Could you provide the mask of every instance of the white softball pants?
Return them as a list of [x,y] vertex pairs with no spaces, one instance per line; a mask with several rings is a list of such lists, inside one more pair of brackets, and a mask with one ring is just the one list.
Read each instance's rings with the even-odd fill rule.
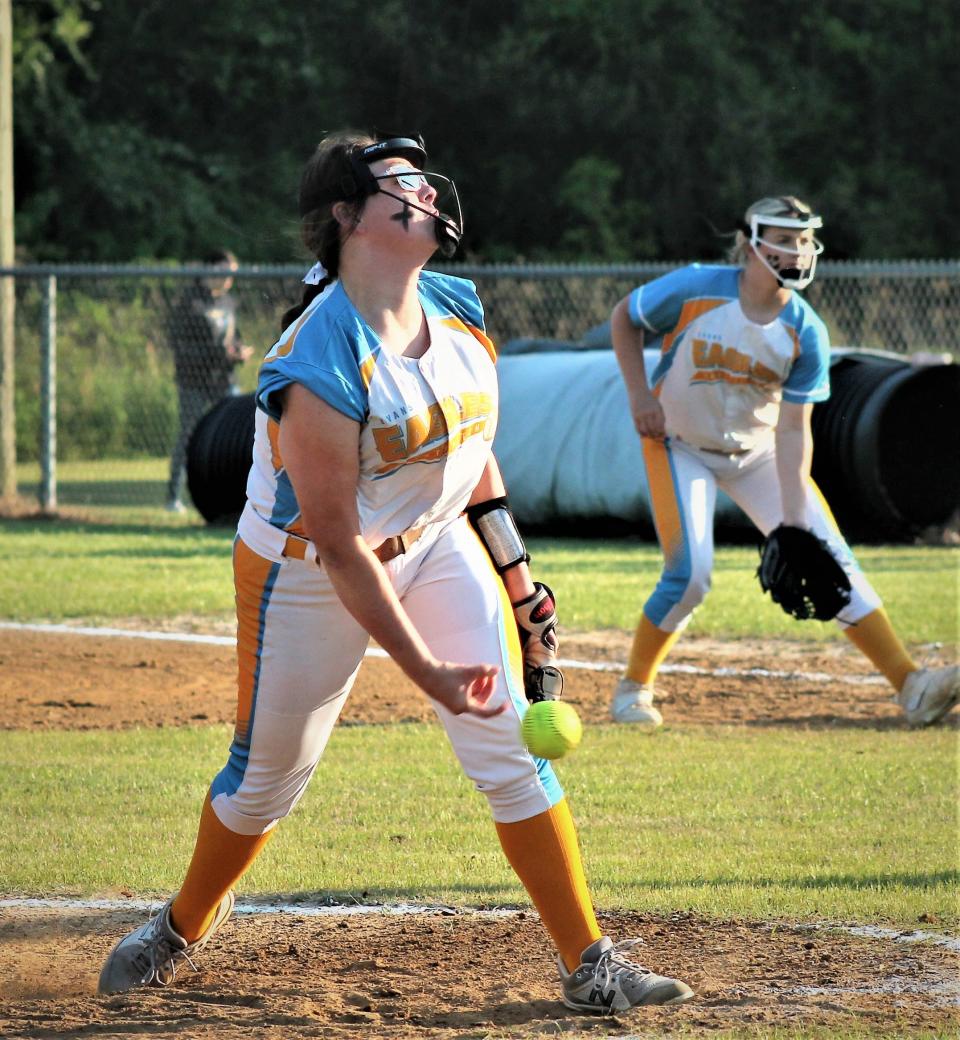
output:
[[[287,558],[258,542],[256,552],[239,536],[234,546],[239,668],[237,721],[228,761],[211,785],[211,801],[218,818],[230,831],[250,835],[264,833],[295,807],[317,765],[360,668],[370,638],[342,605],[323,569],[314,562]],[[497,664],[501,668],[494,697],[506,699],[507,709],[497,717],[457,716],[431,700],[467,776],[487,798],[496,821],[511,823],[541,814],[564,796],[550,763],[530,757],[520,738],[519,723],[527,704],[523,690],[520,651],[511,605],[483,547],[463,517],[425,532],[406,553],[383,565],[409,617],[437,659]]]
[[[714,515],[718,488],[724,491],[744,512],[764,536],[782,521],[782,505],[773,444],[738,456],[718,455],[701,450],[672,437],[665,444],[645,438],[642,442],[654,522],[666,562],[658,584],[644,606],[645,616],[660,629],[673,632],[684,628],[710,588],[714,554]],[[805,520],[808,527],[827,542],[853,585],[851,601],[837,619],[842,628],[853,624],[880,607],[881,601],[856,562],[819,490],[811,480],[807,487]]]

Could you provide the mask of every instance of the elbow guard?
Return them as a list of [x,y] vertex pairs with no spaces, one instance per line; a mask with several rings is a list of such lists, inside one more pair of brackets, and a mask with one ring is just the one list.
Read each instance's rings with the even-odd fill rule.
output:
[[529,562],[529,557],[505,497],[499,497],[467,507],[465,511],[469,521],[486,549],[498,574],[502,574],[509,569],[522,563]]

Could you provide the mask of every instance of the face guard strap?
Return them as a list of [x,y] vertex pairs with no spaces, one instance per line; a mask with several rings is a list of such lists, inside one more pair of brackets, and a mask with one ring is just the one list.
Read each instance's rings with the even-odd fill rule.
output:
[[[799,230],[815,230],[823,227],[822,217],[814,214],[800,214],[796,209],[797,216],[776,216],[753,213],[748,224],[741,225],[741,230],[749,236],[756,255],[767,269],[773,274],[782,288],[803,289],[811,283],[815,273],[817,258],[823,251],[824,245],[814,237],[809,248],[799,249],[765,242],[762,238],[763,230],[768,227],[778,227]],[[770,249],[800,257],[809,258],[809,266],[801,268],[799,263],[791,267],[775,268],[760,250],[761,243]]]

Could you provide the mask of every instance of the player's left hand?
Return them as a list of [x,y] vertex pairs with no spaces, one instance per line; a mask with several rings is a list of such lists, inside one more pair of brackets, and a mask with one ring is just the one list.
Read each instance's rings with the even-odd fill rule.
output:
[[809,529],[782,523],[770,532],[761,546],[761,561],[756,573],[762,587],[786,613],[799,620],[815,619],[825,621],[834,619],[851,600],[851,581],[826,542]]
[[527,699],[532,703],[544,700],[561,699],[563,687],[563,675],[555,663],[558,651],[557,618],[554,596],[550,588],[539,582],[534,582],[535,593],[512,605],[518,628],[523,656],[524,686]]

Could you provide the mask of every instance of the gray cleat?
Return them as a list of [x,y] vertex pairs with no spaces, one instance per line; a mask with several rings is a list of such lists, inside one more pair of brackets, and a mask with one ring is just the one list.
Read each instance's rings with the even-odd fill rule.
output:
[[570,1009],[598,1014],[612,1014],[642,1005],[667,1005],[683,1003],[694,996],[693,990],[681,981],[656,974],[625,957],[625,950],[643,941],[637,939],[625,940],[615,945],[610,938],[603,936],[586,949],[581,956],[581,963],[575,971],[567,973],[561,957],[557,960],[562,984],[563,1002]]
[[663,723],[661,712],[653,705],[653,687],[649,684],[642,684],[623,676],[616,686],[610,708],[611,719],[615,722],[632,724],[645,731],[652,732]]
[[202,949],[232,914],[235,894],[231,891],[221,901],[213,921],[205,933],[192,943],[188,943],[171,926],[170,913],[173,897],[165,904],[158,914],[126,936],[113,948],[101,972],[98,988],[100,994],[121,993],[140,986],[165,986],[174,981],[178,960],[185,960],[194,971],[198,971],[191,958]]
[[944,716],[960,699],[960,666],[954,665],[937,669],[919,669],[910,673],[895,700],[903,709],[909,724],[917,726],[930,725]]

